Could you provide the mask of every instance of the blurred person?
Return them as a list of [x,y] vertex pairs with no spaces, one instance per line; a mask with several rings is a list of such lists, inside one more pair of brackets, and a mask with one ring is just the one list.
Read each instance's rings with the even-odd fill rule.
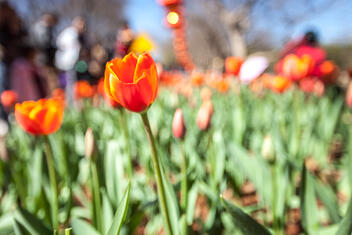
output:
[[123,57],[126,55],[127,55],[134,40],[134,33],[130,27],[129,26],[127,22],[123,22],[122,29],[119,30],[117,36],[115,47],[115,52],[116,56]]
[[76,79],[76,76],[74,68],[80,57],[82,50],[84,50],[86,43],[86,23],[84,18],[79,16],[74,18],[71,25],[63,30],[58,36],[56,43],[57,45],[57,50],[55,58],[55,61],[57,68],[64,72],[60,74],[60,82],[62,87],[66,87],[67,101],[70,103],[72,100],[72,91],[73,85]]
[[37,100],[41,98],[45,98],[47,95],[47,88],[46,81],[44,77],[41,72],[40,68],[35,64],[37,51],[33,46],[26,45],[22,47],[21,51],[22,55],[13,62],[10,69],[10,82],[11,80],[10,88],[18,94],[18,102],[22,102],[28,100]]
[[54,31],[58,21],[56,15],[52,13],[44,13],[39,21],[34,24],[30,30],[30,38],[33,45],[38,49],[41,62],[46,65],[52,67],[54,66],[54,61],[56,49],[56,44],[54,36]]
[[281,73],[282,71],[282,64],[283,60],[287,55],[292,54],[299,56],[297,57],[301,57],[304,55],[309,55],[314,61],[315,65],[318,65],[325,61],[326,57],[326,53],[324,49],[319,45],[319,38],[316,32],[312,31],[309,31],[305,33],[305,34],[302,38],[288,42],[284,47],[284,49],[280,52],[279,57],[280,60],[276,66],[276,72]]

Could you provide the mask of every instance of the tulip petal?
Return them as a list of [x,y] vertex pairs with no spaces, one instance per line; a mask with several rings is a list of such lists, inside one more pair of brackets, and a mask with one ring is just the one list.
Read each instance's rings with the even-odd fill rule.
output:
[[148,79],[148,83],[151,85],[152,95],[152,103],[155,99],[157,94],[158,83],[158,79],[156,66],[154,61],[150,55],[146,53],[142,55],[138,58],[138,60],[134,76],[134,82],[136,83],[141,80],[144,76]]
[[128,83],[133,83],[133,77],[137,62],[138,58],[134,53],[129,53],[129,54],[122,59],[123,60],[116,58],[111,61],[111,62],[109,67],[112,73],[116,75],[116,76],[121,82]]

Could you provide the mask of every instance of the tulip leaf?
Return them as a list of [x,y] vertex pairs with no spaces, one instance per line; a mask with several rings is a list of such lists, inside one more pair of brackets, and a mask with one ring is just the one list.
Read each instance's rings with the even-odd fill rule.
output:
[[271,235],[271,233],[263,226],[254,220],[254,219],[244,212],[242,210],[223,198],[221,194],[220,198],[226,210],[231,214],[234,219],[234,222],[243,233],[247,235],[259,235],[257,234],[264,235]]
[[128,209],[129,200],[130,196],[130,190],[131,184],[129,183],[125,191],[122,199],[116,211],[115,215],[113,219],[113,222],[107,234],[108,235],[118,235],[124,222],[127,215]]
[[319,225],[317,204],[314,190],[313,179],[311,175],[306,168],[304,164],[303,163],[302,173],[302,177],[300,189],[300,200],[301,205],[300,206],[302,217],[302,225],[306,232],[310,234],[315,234],[317,229]]
[[338,223],[341,219],[341,218],[338,207],[338,203],[335,196],[334,192],[330,187],[319,182],[315,179],[314,180],[314,185],[316,194],[325,206],[333,223]]
[[30,233],[31,234],[39,234],[37,235],[46,234],[52,234],[53,231],[48,227],[35,215],[26,210],[22,208],[18,208],[17,213],[15,215],[16,220],[24,226]]
[[352,198],[349,203],[349,205],[346,214],[342,220],[340,224],[337,233],[336,231],[336,235],[348,235],[352,234]]
[[14,219],[13,224],[13,228],[15,235],[26,235],[30,233],[25,229],[23,225],[19,223],[16,219]]
[[98,231],[91,225],[85,221],[80,219],[74,218],[76,219],[72,219],[71,222],[72,229],[74,234],[81,235],[79,234],[90,235],[100,235]]

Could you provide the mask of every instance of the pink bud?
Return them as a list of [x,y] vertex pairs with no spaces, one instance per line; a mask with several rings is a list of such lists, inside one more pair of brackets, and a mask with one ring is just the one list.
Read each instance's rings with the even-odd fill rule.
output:
[[173,119],[172,126],[172,131],[175,138],[183,139],[185,135],[186,131],[186,128],[184,122],[182,110],[178,108],[175,112]]

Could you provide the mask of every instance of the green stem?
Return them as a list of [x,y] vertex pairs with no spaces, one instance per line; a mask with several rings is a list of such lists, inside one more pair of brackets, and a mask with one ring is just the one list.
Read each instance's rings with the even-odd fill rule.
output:
[[65,235],[72,235],[72,228],[68,228],[66,229],[65,230]]
[[183,145],[183,143],[181,140],[180,145],[181,153],[182,157],[181,170],[182,175],[181,188],[181,208],[182,208],[184,212],[186,212],[187,206],[188,191],[187,178],[187,161]]
[[278,224],[276,212],[277,204],[277,187],[276,170],[275,165],[273,162],[270,167],[271,168],[272,180],[272,208],[273,224],[273,228],[274,234],[278,234]]
[[133,172],[132,158],[130,149],[129,138],[128,129],[125,115],[126,115],[124,110],[121,109],[120,112],[121,121],[121,125],[125,142],[125,149],[127,157],[127,169],[129,177],[132,178]]
[[90,159],[91,174],[92,184],[93,193],[94,199],[93,198],[94,202],[93,206],[95,207],[94,213],[95,211],[95,219],[96,227],[99,232],[103,232],[102,227],[102,215],[101,204],[100,189],[99,182],[98,173],[97,169],[96,164],[93,157],[93,159]]
[[48,136],[44,136],[45,147],[47,167],[48,167],[50,183],[51,183],[52,193],[52,201],[51,199],[52,207],[51,213],[52,221],[52,225],[55,231],[56,230],[58,229],[58,198],[57,185],[55,171],[54,166],[54,162],[51,148]]
[[164,218],[166,233],[172,235],[172,232],[170,218],[166,201],[166,199],[164,187],[162,180],[161,171],[156,149],[155,145],[155,141],[152,133],[147,113],[142,113],[141,116],[145,129],[151,149],[153,165],[154,167],[157,184],[158,190],[158,195],[161,208],[162,214]]

